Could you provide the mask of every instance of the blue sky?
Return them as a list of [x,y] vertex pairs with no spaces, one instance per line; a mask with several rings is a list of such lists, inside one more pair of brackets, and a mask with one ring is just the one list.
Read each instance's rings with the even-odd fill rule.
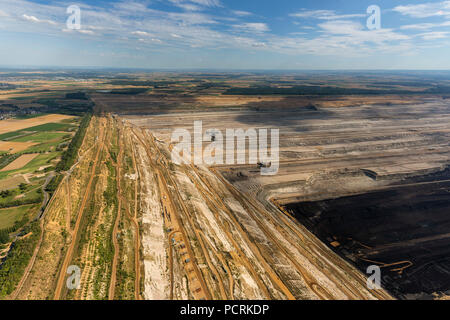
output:
[[[294,1],[280,0],[188,0],[80,1],[76,2],[32,0],[0,0],[0,66],[15,66],[121,67],[186,69],[190,68],[237,69],[450,69],[450,1],[389,1],[341,0],[323,1],[298,0]],[[68,6],[75,4],[81,8],[81,30],[67,29],[66,22],[69,16],[66,12]],[[381,9],[381,29],[369,30],[365,24],[369,15],[365,12],[370,5],[378,5]]]

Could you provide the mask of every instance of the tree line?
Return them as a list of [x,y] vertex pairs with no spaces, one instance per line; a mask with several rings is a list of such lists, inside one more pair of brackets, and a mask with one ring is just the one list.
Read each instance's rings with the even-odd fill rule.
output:
[[60,172],[69,170],[77,160],[78,151],[82,144],[85,134],[90,122],[92,115],[91,113],[87,113],[83,118],[80,124],[80,126],[77,132],[73,138],[67,149],[63,154],[60,161],[56,167],[56,171]]

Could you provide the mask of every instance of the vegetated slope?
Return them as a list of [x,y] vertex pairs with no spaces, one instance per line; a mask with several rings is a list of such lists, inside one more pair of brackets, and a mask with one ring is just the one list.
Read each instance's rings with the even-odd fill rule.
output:
[[[135,220],[137,215],[130,212],[137,212],[135,199],[135,182],[124,179],[125,175],[134,174],[131,145],[125,141],[126,135],[122,133],[120,123],[111,117],[101,117],[93,116],[79,153],[77,152],[76,165],[59,176],[58,181],[49,187],[53,190],[57,186],[51,203],[44,217],[44,231],[43,239],[34,264],[17,297],[31,299],[140,299],[140,278],[136,275],[140,271],[138,230]],[[81,286],[80,290],[69,290],[66,286],[67,268],[72,265],[77,265],[82,271]],[[48,270],[45,275],[36,271],[42,269]]]
[[72,140],[67,149],[62,155],[61,160],[57,166],[57,171],[65,171],[70,169],[75,162],[77,158],[79,148],[80,148],[82,143],[91,119],[92,115],[91,113],[87,113],[83,118],[80,124],[79,129]]

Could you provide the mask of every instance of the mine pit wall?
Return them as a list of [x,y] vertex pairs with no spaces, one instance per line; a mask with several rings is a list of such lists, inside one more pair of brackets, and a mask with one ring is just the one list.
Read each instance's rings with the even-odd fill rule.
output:
[[[292,211],[288,212],[286,208],[295,203],[310,201],[318,201],[326,199],[334,199],[342,197],[363,194],[380,190],[388,190],[393,185],[406,185],[423,182],[432,181],[441,175],[447,176],[450,169],[450,165],[441,164],[431,164],[426,168],[408,172],[391,174],[384,172],[380,174],[375,171],[366,169],[360,170],[352,170],[344,169],[313,174],[309,179],[302,181],[295,181],[270,184],[263,184],[263,180],[255,174],[255,169],[240,170],[236,168],[232,169],[222,170],[222,174],[240,190],[258,199],[261,204],[268,210],[282,212],[289,216]],[[348,260],[347,257],[330,245],[333,240],[321,238],[321,240],[309,230],[305,231],[311,239],[315,239],[327,245],[327,250],[335,252],[345,259],[347,264],[354,264],[354,261]],[[400,288],[394,284],[386,286],[392,290],[396,297],[404,299],[413,298],[429,298],[430,294],[403,294],[393,288]],[[367,264],[356,264],[365,278],[364,272]],[[432,299],[438,297],[445,293],[441,292],[431,295]],[[394,281],[392,276],[386,276],[383,283],[387,281]],[[439,270],[444,270],[447,266],[444,264]],[[450,268],[447,274],[450,278]]]
[[[167,149],[154,157],[159,161],[151,165],[147,162],[143,148],[139,148],[141,166],[151,172],[153,165],[159,166],[160,170],[177,181],[176,186],[169,182],[169,194],[180,192],[181,202],[175,199],[175,206],[187,234],[187,238],[193,245],[196,258],[213,298],[223,297],[213,278],[214,268],[209,265],[207,256],[214,260],[217,253],[225,254],[234,258],[227,261],[233,273],[224,274],[219,270],[224,280],[231,276],[234,280],[234,286],[225,286],[225,296],[231,289],[231,297],[243,299],[256,296],[257,290],[252,295],[251,288],[255,282],[269,292],[265,298],[284,299],[290,298],[305,299],[345,299],[360,298],[373,299],[378,297],[365,289],[363,278],[348,266],[344,265],[345,271],[336,269],[332,274],[328,269],[315,263],[316,259],[324,262],[334,258],[328,257],[332,253],[312,238],[308,241],[308,245],[321,247],[319,252],[304,252],[301,242],[294,241],[295,235],[291,235],[292,231],[284,229],[275,222],[279,211],[269,211],[240,194],[206,169],[190,167],[162,166]],[[228,228],[232,233],[229,239],[238,250],[243,250],[244,254],[238,254],[223,242],[225,238],[214,236],[218,229],[211,227],[212,220],[205,224],[204,217],[212,218],[206,207],[195,202],[203,196],[194,192],[192,183],[187,183],[187,176],[192,181],[203,180],[194,188],[206,188],[202,193],[207,203],[212,203],[209,208],[222,208],[213,215],[225,234]],[[157,290],[152,282],[160,274],[167,274],[162,262],[167,256],[167,248],[162,241],[161,246],[157,251],[165,256],[160,256],[154,272],[149,272],[150,267],[146,261],[146,298],[155,298],[154,294]],[[174,283],[184,283],[182,279],[175,278],[183,273],[178,266],[175,258],[173,267]],[[166,238],[160,224],[158,228],[162,233],[154,234],[153,240],[164,241],[170,246],[170,239]],[[161,221],[161,211],[152,209],[153,220]],[[145,193],[159,195],[150,191],[155,181],[146,185]],[[144,251],[150,248],[154,252],[154,247],[143,240]],[[162,285],[159,292],[167,295],[167,286]],[[179,295],[175,292],[174,298],[186,298],[183,294]],[[387,294],[379,293],[379,297],[387,298]],[[158,148],[165,148],[164,144],[158,143]],[[304,231],[296,231],[304,237]],[[158,203],[158,199],[154,198],[153,203]],[[212,196],[207,196],[204,192],[209,192]],[[192,298],[192,290],[187,297]],[[152,154],[158,151],[153,147]],[[150,180],[154,175],[149,173]],[[144,225],[146,220],[144,212]],[[245,257],[249,262],[243,261]],[[184,170],[187,175],[182,174]]]
[[[268,183],[270,180],[259,175],[257,170],[248,166],[243,166],[239,168],[234,168],[222,170],[217,168],[230,182],[241,190],[257,198],[263,203],[276,200],[280,203],[286,204],[291,202],[306,201],[315,201],[335,198],[368,192],[389,186],[390,185],[403,183],[411,179],[417,179],[449,170],[450,165],[439,163],[434,164],[427,164],[428,168],[413,170],[403,170],[406,172],[390,173],[381,170],[377,171],[368,169],[344,169],[330,170],[312,173],[308,177],[303,180],[293,180],[289,181],[289,178],[278,183]],[[272,178],[276,181],[277,177]]]
[[[345,283],[359,286],[358,281],[362,281],[363,277],[359,272],[355,273],[355,269],[341,260],[334,261],[331,268],[340,268],[335,270],[332,275],[326,271],[316,265],[311,265],[311,261],[327,261],[331,261],[337,258],[334,253],[329,250],[315,237],[305,229],[305,228],[294,221],[288,219],[286,222],[291,225],[299,233],[297,234],[307,240],[299,240],[298,244],[307,242],[309,246],[317,246],[318,248],[311,251],[311,248],[307,249],[308,253],[304,252],[299,255],[299,253],[292,253],[295,260],[309,270],[313,272],[314,278],[318,283],[321,283],[321,287],[333,292],[335,298],[344,299],[345,295],[340,296],[339,289],[332,283]],[[281,212],[274,206],[266,201],[262,201],[264,208],[268,215],[270,215],[276,220],[281,218],[280,216]],[[280,226],[268,223],[271,227],[274,235],[283,230],[282,234],[290,230]],[[275,235],[283,244],[283,246],[289,247],[288,242],[284,242],[285,237],[297,239],[297,236],[288,236],[286,234],[282,235]],[[345,281],[341,278],[337,281],[332,277],[341,277],[340,272],[346,272]],[[364,291],[363,287],[358,287],[361,293]],[[327,297],[326,296],[320,295],[322,299]],[[247,222],[243,222],[243,225],[247,225]],[[387,299],[386,294],[382,298]],[[363,295],[358,298],[362,299]],[[314,272],[314,268],[318,268]],[[319,272],[323,272],[322,276]]]
[[[362,272],[371,264],[386,266],[393,263],[393,267],[384,268],[383,285],[399,299],[421,299],[438,298],[443,295],[448,295],[450,287],[444,283],[450,283],[450,261],[447,240],[450,229],[444,227],[449,224],[445,214],[449,210],[450,196],[442,193],[442,189],[448,188],[450,175],[450,166],[442,165],[438,167],[429,168],[403,174],[378,175],[376,180],[372,179],[372,187],[367,190],[359,190],[352,192],[327,189],[325,193],[288,197],[277,199],[281,192],[286,189],[286,185],[273,185],[264,187],[264,191],[257,194],[259,201],[265,201],[269,200],[282,211],[299,219],[300,223],[306,223],[309,229],[335,252],[352,264],[356,265]],[[399,219],[391,221],[390,226],[394,226],[399,223],[407,226],[408,216],[415,217],[410,226],[417,229],[417,223],[425,219],[428,225],[419,233],[413,229],[399,231],[398,240],[386,240],[382,233],[377,234],[378,240],[371,242],[367,239],[363,240],[358,236],[349,242],[343,239],[341,234],[336,233],[336,237],[321,229],[317,229],[314,222],[327,212],[328,202],[353,197],[360,198],[366,197],[372,194],[387,194],[377,199],[359,201],[363,203],[371,203],[371,213],[376,214],[372,206],[378,202],[379,207],[386,200],[386,216],[397,215],[391,218]],[[306,203],[305,210],[315,203],[319,203],[317,208],[322,208],[315,214],[315,218],[309,222],[298,216],[298,209],[302,207],[302,203]],[[396,197],[389,199],[393,192],[408,192],[410,188],[411,196],[404,195],[406,202],[398,202],[399,209],[389,213],[389,204],[395,205]],[[405,209],[401,206],[409,206],[411,213],[402,218],[401,214]],[[425,188],[425,195],[421,192],[414,196],[414,191],[419,188]],[[423,255],[425,248],[434,254]],[[364,253],[361,258],[357,253],[362,249]],[[335,209],[345,214],[345,209],[341,209]],[[364,207],[348,211],[364,210]],[[353,227],[354,231],[365,227]],[[376,246],[373,250],[365,245]],[[411,238],[400,235],[411,234]],[[351,177],[358,177],[354,172]],[[435,274],[434,279],[429,273]],[[306,188],[304,183],[300,188]],[[358,243],[362,246],[358,250]],[[297,187],[294,182],[293,188]],[[385,245],[386,249],[381,250]]]
[[[368,191],[378,186],[384,186],[388,181],[379,180],[375,181],[367,176],[360,170],[337,170],[330,172],[325,172],[313,174],[306,180],[283,182],[270,184],[264,183],[259,183],[260,177],[256,176],[252,176],[248,179],[236,180],[234,172],[231,177],[230,172],[223,172],[224,176],[237,187],[241,190],[254,196],[262,203],[266,203],[275,200],[285,203],[292,201],[307,200],[317,200],[336,197],[361,192],[366,190]],[[343,188],[344,181],[350,186]]]
[[[233,128],[253,126],[274,127],[285,126],[280,139],[280,173],[270,179],[262,178],[256,166],[237,166],[216,168],[229,181],[251,200],[256,198],[273,217],[279,218],[282,213],[270,200],[275,199],[279,205],[295,202],[319,200],[363,193],[388,187],[410,177],[436,171],[448,162],[450,152],[448,146],[448,105],[438,101],[420,105],[384,106],[356,106],[340,108],[326,108],[320,112],[315,111],[288,113],[277,110],[261,113],[248,112],[244,115],[237,112],[221,112],[152,116],[147,119],[138,119],[132,120],[136,125],[148,127],[159,141],[164,141],[167,147],[170,143],[170,133],[173,128],[190,126],[194,120],[203,119],[205,123],[204,130],[208,125]],[[350,273],[356,272],[353,279],[365,279],[364,275],[339,257],[327,247],[320,252],[326,252],[326,259],[333,260],[336,265]],[[296,221],[291,221],[309,241],[320,247],[324,246],[321,241]],[[251,224],[248,213],[241,213],[243,225],[248,225],[248,232],[260,231]],[[372,177],[367,176],[362,169],[375,173]],[[250,115],[253,120],[250,124],[246,120]],[[279,230],[270,229],[274,234]]]

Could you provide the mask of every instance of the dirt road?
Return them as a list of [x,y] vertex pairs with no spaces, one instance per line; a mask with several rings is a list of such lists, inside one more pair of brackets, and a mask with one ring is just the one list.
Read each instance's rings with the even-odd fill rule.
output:
[[136,275],[135,286],[135,297],[137,300],[141,300],[140,289],[141,278],[140,271],[140,239],[140,232],[138,218],[138,189],[140,178],[139,170],[138,170],[136,162],[136,157],[134,145],[130,138],[129,141],[131,146],[132,160],[135,177],[134,196],[134,216],[131,218],[135,227],[135,271]]
[[111,277],[109,289],[108,300],[114,300],[116,283],[117,273],[117,266],[119,254],[118,231],[120,221],[121,217],[122,205],[123,201],[121,187],[121,174],[122,168],[123,146],[123,142],[121,138],[121,133],[124,131],[120,128],[118,128],[118,140],[119,152],[117,157],[116,170],[117,197],[118,201],[117,213],[113,230],[112,235],[112,239],[114,247],[114,255],[112,263]]
[[91,188],[95,175],[96,170],[98,165],[98,161],[101,153],[104,147],[105,131],[105,124],[103,120],[101,127],[100,125],[99,143],[94,161],[90,175],[89,181],[86,188],[78,214],[75,226],[73,231],[73,235],[71,243],[66,254],[62,265],[60,269],[57,283],[54,296],[54,300],[58,300],[60,299],[63,287],[66,277],[66,272],[69,265],[72,259],[74,249],[78,240],[77,237],[81,222],[83,217],[83,213],[91,193]]

